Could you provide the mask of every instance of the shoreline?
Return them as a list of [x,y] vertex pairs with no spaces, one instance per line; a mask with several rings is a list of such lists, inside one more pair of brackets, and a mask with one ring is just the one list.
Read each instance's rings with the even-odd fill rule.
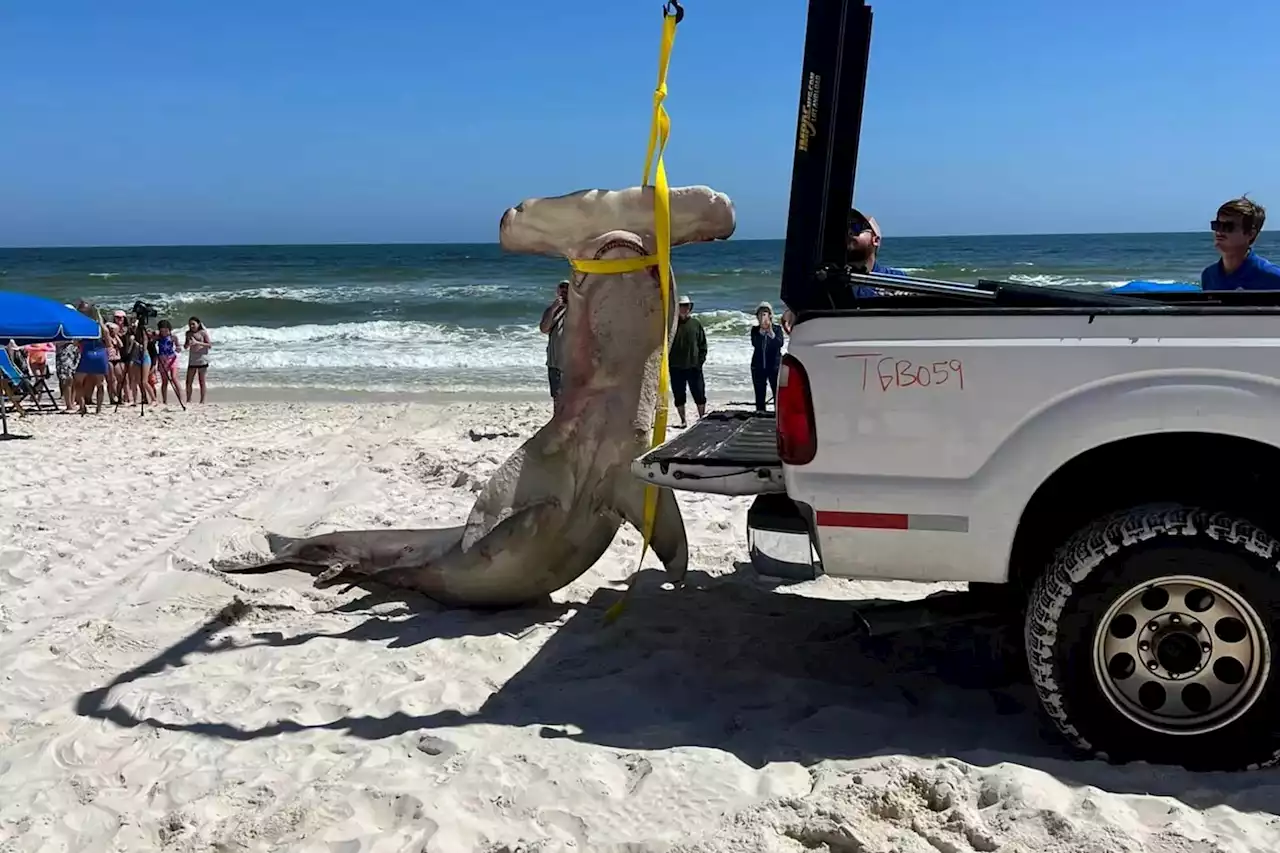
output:
[[[546,404],[549,413],[551,399],[547,389],[511,389],[493,390],[471,389],[451,391],[391,391],[302,386],[268,386],[214,385],[211,381],[206,406],[247,404],[298,403],[337,404],[399,403],[432,406],[479,403],[486,404]],[[754,407],[748,388],[744,393],[724,393],[708,396],[707,411],[725,408]],[[165,403],[147,403],[147,412],[165,409]],[[114,408],[113,404],[104,401],[103,411],[106,415]],[[121,414],[138,408],[125,404],[120,407]],[[57,400],[58,387],[52,378],[49,384]],[[188,404],[189,408],[199,408],[197,387],[196,402]],[[691,400],[687,407],[691,415],[696,410]],[[177,404],[170,402],[168,407],[181,411]],[[674,403],[670,403],[671,413],[674,418]]]

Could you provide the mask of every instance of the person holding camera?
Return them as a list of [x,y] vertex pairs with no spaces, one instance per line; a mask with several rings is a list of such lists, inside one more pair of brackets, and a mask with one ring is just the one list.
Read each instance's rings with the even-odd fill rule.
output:
[[756,310],[757,325],[750,328],[750,337],[752,348],[751,374],[755,395],[755,407],[757,411],[766,411],[766,389],[770,390],[776,400],[778,374],[785,338],[783,327],[775,322],[771,305],[767,302],[760,302]]

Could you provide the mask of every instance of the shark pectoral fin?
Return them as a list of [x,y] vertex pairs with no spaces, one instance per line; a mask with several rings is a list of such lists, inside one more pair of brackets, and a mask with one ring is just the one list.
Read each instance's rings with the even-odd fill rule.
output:
[[[677,582],[683,580],[687,570],[688,556],[686,533],[680,509],[673,490],[656,487],[657,503],[652,536],[649,545],[662,562],[669,575]],[[644,530],[644,508],[646,485],[627,471],[621,475],[614,494],[613,507],[624,518],[643,534]]]
[[566,510],[574,492],[572,475],[563,453],[551,452],[550,447],[555,434],[547,425],[541,429],[510,456],[494,473],[478,495],[467,518],[462,544],[463,550],[469,550],[502,522],[523,512],[536,510],[539,505],[549,503]]

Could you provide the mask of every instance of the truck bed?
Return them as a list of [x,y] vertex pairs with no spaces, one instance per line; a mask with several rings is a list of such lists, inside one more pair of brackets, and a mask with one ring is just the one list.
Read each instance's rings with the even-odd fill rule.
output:
[[782,469],[776,446],[776,421],[772,412],[736,411],[729,410],[710,413],[692,426],[633,462],[632,471],[640,479],[664,487],[730,495],[743,495],[785,491],[782,480]]
[[712,412],[672,439],[642,457],[644,464],[691,463],[707,466],[748,467],[776,466],[780,464],[776,443],[776,422],[773,412],[737,411]]

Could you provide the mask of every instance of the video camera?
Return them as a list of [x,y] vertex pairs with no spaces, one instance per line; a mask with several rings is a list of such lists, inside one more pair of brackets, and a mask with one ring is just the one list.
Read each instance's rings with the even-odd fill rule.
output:
[[148,303],[140,300],[135,302],[132,311],[134,315],[141,323],[145,324],[148,319],[158,316],[158,311]]

